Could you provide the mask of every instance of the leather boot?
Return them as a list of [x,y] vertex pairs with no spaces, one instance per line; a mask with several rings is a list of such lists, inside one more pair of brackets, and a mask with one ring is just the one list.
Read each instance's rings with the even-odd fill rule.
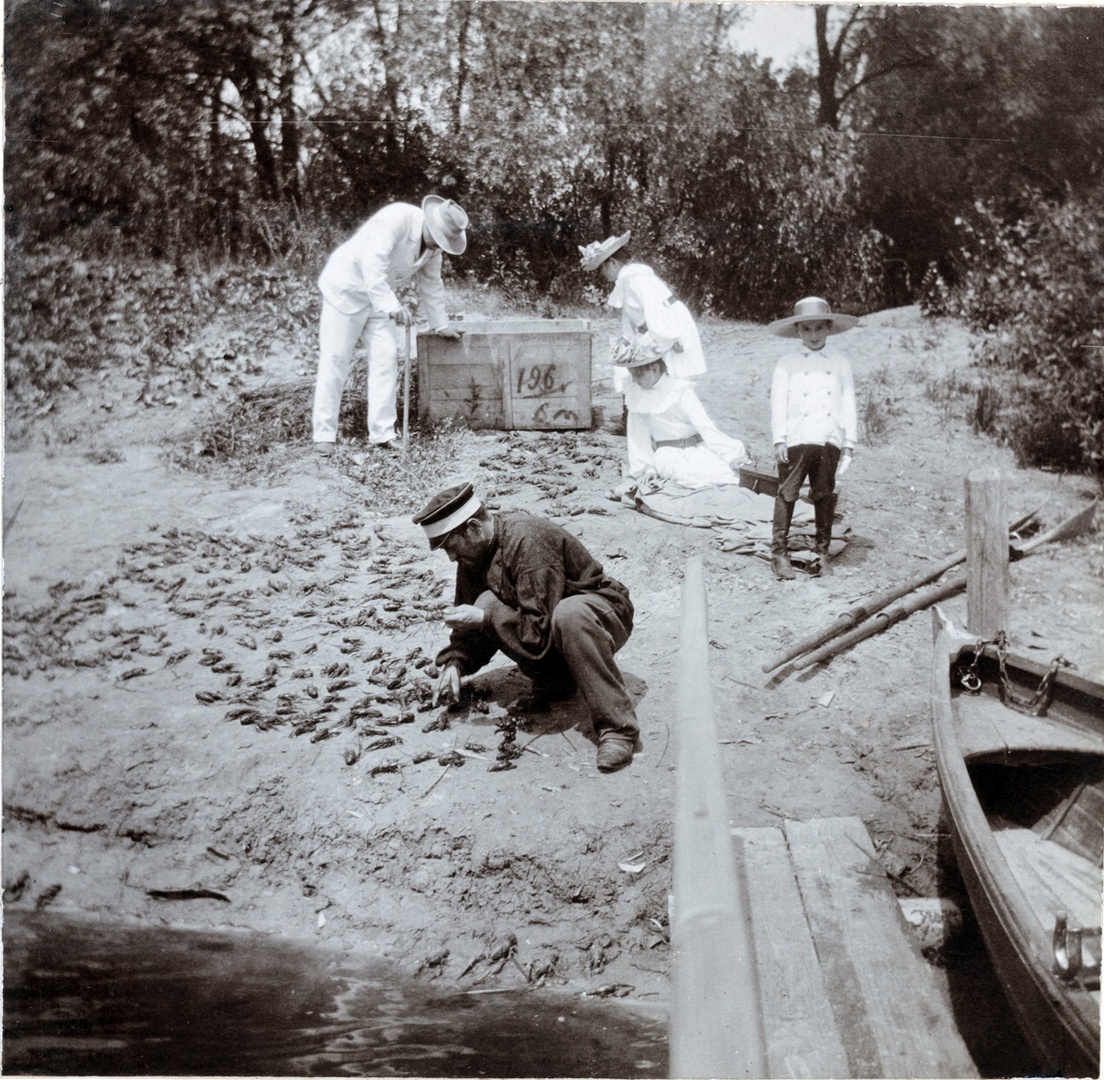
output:
[[772,569],[776,577],[781,580],[792,580],[796,578],[796,574],[791,565],[787,548],[788,534],[795,505],[779,496],[775,497],[772,529],[771,558]]
[[830,547],[836,499],[834,495],[828,495],[814,502],[815,532],[814,551],[820,556],[820,576],[832,576],[833,572],[830,562]]

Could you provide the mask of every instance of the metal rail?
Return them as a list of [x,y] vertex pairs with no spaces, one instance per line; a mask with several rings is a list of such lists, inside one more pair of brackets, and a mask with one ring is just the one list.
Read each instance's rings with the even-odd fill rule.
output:
[[671,923],[674,969],[673,1003],[669,1031],[670,1075],[674,1077],[763,1077],[768,1076],[758,975],[749,915],[746,883],[735,856],[735,839],[730,835],[708,673],[707,599],[701,557],[694,556],[687,563],[682,596],[682,618],[676,698],[676,739],[677,761],[674,849],[674,907]]

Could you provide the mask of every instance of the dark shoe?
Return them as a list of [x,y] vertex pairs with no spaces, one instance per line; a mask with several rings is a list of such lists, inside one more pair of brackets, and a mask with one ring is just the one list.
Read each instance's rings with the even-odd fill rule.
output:
[[819,557],[819,577],[829,577],[834,575],[834,571],[829,560],[830,558],[827,549],[822,551],[818,549],[816,553]]
[[637,740],[632,736],[619,731],[605,731],[599,737],[596,765],[599,771],[607,773],[619,770],[631,764]]
[[781,580],[794,580],[796,577],[796,573],[793,568],[788,553],[784,552],[773,552],[771,558],[772,569],[776,577]]
[[373,449],[382,450],[390,452],[394,452],[400,450],[400,445],[397,440],[388,440],[383,442],[372,444]]
[[788,536],[795,504],[785,501],[780,495],[775,497],[772,527],[771,549],[772,557],[772,568],[776,577],[782,580],[791,580],[796,577],[787,552]]
[[323,456],[332,456],[336,451],[336,444],[333,442],[314,442],[314,448],[315,452]]

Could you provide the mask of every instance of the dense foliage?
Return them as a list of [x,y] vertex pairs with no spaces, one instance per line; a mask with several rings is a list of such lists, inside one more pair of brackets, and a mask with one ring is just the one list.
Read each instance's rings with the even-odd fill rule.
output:
[[969,215],[958,220],[962,243],[953,286],[935,274],[928,280],[924,303],[930,311],[961,316],[983,334],[977,358],[990,373],[974,411],[976,425],[1012,444],[1021,463],[1104,473],[1104,199],[1100,193],[1059,203],[1048,201],[1032,190],[1025,190],[1016,209],[999,208],[991,201],[978,204]]
[[[5,207],[10,266],[24,263],[9,286],[10,308],[21,321],[50,290],[31,270],[49,245],[75,254],[95,278],[97,258],[150,257],[181,283],[206,264],[228,259],[312,279],[335,242],[384,202],[436,191],[461,201],[473,218],[469,250],[453,269],[554,310],[598,291],[577,268],[577,245],[631,227],[635,255],[653,263],[697,311],[763,320],[785,313],[797,297],[814,292],[853,312],[915,300],[931,266],[948,289],[969,287],[977,266],[958,254],[964,239],[957,224],[981,200],[1014,231],[1023,188],[1076,215],[1104,173],[1104,9],[907,5],[809,8],[817,45],[815,59],[786,73],[741,48],[742,8],[733,3],[533,3],[505,0],[12,0],[4,14],[8,98]],[[97,332],[81,313],[49,312],[48,319],[75,324],[71,360]],[[56,357],[21,357],[20,348],[46,331],[21,325],[14,348],[25,372],[48,368]],[[134,349],[151,338],[126,320]]]

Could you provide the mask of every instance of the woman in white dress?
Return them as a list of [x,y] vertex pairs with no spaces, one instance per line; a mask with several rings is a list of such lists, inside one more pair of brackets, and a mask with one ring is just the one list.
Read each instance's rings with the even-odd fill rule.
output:
[[[705,373],[706,364],[698,330],[689,309],[673,295],[671,288],[658,277],[652,268],[631,258],[626,247],[631,237],[631,231],[579,248],[582,269],[597,272],[613,287],[606,304],[621,312],[621,337],[630,342],[641,340],[645,347],[654,343],[657,354],[664,357],[670,377],[686,379]],[[625,371],[615,370],[614,391],[624,394],[630,382]]]
[[611,343],[614,366],[630,375],[631,381],[624,392],[628,417],[626,429],[628,461],[625,479],[640,484],[669,481],[689,489],[739,483],[738,468],[749,459],[743,442],[721,432],[710,418],[691,384],[669,374],[665,357],[657,356],[657,345],[638,340],[633,343],[622,340]]

